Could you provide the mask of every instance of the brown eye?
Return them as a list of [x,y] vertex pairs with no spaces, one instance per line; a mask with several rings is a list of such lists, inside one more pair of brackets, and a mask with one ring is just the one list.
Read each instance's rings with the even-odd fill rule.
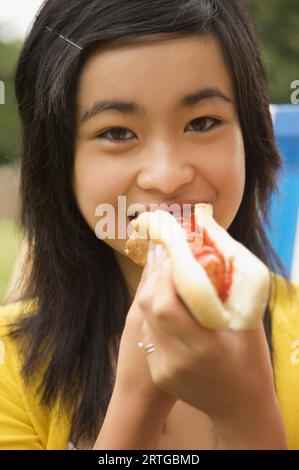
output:
[[223,123],[219,120],[214,118],[206,117],[195,118],[190,124],[195,127],[195,132],[203,132],[201,133],[207,132],[216,127],[217,127]]
[[[123,138],[127,135],[127,132],[131,132],[133,134],[130,130],[126,128],[117,127],[109,129],[108,130],[102,133],[97,135],[97,138],[109,140],[113,142],[125,142],[129,140],[131,140]],[[110,138],[107,136],[111,136]]]

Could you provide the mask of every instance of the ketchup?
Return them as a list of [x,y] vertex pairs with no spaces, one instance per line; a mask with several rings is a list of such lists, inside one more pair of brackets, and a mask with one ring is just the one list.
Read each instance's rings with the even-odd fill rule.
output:
[[201,233],[197,224],[194,213],[191,216],[191,222],[181,217],[176,219],[185,230],[187,235],[187,240],[191,251],[196,260],[200,263],[205,270],[210,280],[213,284],[217,292],[220,299],[224,303],[227,299],[232,282],[233,268],[233,259],[229,257],[227,265],[224,257],[209,237],[204,227]]

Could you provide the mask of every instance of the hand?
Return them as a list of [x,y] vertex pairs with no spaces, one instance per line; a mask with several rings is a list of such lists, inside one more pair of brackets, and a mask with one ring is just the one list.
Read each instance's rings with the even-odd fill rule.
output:
[[141,292],[151,293],[154,286],[153,277],[148,273],[148,265],[144,270],[133,302],[127,316],[120,343],[114,389],[101,430],[93,448],[97,450],[110,449],[157,449],[164,422],[175,403],[176,399],[158,387],[152,380],[144,353],[138,346],[138,342],[142,339],[142,325],[146,314],[140,306],[139,300]]
[[124,396],[137,399],[142,398],[144,406],[154,406],[158,409],[167,409],[167,415],[174,404],[176,399],[160,388],[153,382],[146,359],[144,352],[138,347],[138,343],[142,340],[142,326],[146,317],[146,313],[140,303],[140,298],[144,295],[152,297],[156,284],[154,274],[151,270],[148,263],[143,271],[133,302],[127,315],[125,324],[120,343],[117,365],[115,385],[116,393],[120,396]]
[[178,297],[171,279],[171,265],[156,268],[153,278],[154,287],[150,290],[143,290],[139,298],[139,303],[146,314],[142,328],[144,344],[152,342],[156,351],[146,356],[153,382],[164,391],[193,406],[210,416],[212,420],[224,422],[227,418],[233,420],[259,409],[272,400],[274,407],[275,397],[273,375],[269,353],[262,323],[257,329],[249,331],[211,330],[204,328],[192,315]]

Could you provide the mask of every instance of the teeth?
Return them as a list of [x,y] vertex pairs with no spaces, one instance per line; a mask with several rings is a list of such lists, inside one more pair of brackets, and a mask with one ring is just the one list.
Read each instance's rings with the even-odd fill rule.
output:
[[[131,219],[129,220],[133,220],[135,219],[140,215],[139,211],[136,211],[135,214],[132,214],[128,216]],[[190,212],[192,216],[194,213],[194,204],[191,208],[191,212]],[[170,216],[171,215],[174,215],[173,211],[169,211]],[[166,212],[168,212],[167,210]]]

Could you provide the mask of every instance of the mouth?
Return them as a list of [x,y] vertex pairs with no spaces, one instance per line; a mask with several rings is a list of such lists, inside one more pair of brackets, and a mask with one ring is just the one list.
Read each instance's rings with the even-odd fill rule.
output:
[[139,215],[141,212],[137,211],[132,215],[129,215],[128,217],[130,221],[132,221],[136,219]]
[[[132,221],[136,219],[142,212],[136,211],[135,214],[131,215],[128,216],[129,220]],[[165,211],[172,215],[174,215],[173,211]],[[193,212],[192,210],[191,214]]]
[[[179,207],[180,205],[180,209],[178,212],[176,211],[169,210],[165,209],[165,205],[164,207],[158,207],[153,211],[148,208],[147,207],[147,211],[151,212],[155,212],[155,210],[163,210],[176,217],[177,218],[182,218],[183,214],[183,213],[186,209],[186,205],[189,212],[191,208],[191,213],[190,211],[191,217],[194,213],[195,209],[195,204],[194,202],[190,203],[188,202],[184,202],[186,203],[178,203]],[[143,211],[135,211],[135,213],[128,215],[128,219],[131,221],[135,220]],[[187,214],[189,213],[188,211]]]

